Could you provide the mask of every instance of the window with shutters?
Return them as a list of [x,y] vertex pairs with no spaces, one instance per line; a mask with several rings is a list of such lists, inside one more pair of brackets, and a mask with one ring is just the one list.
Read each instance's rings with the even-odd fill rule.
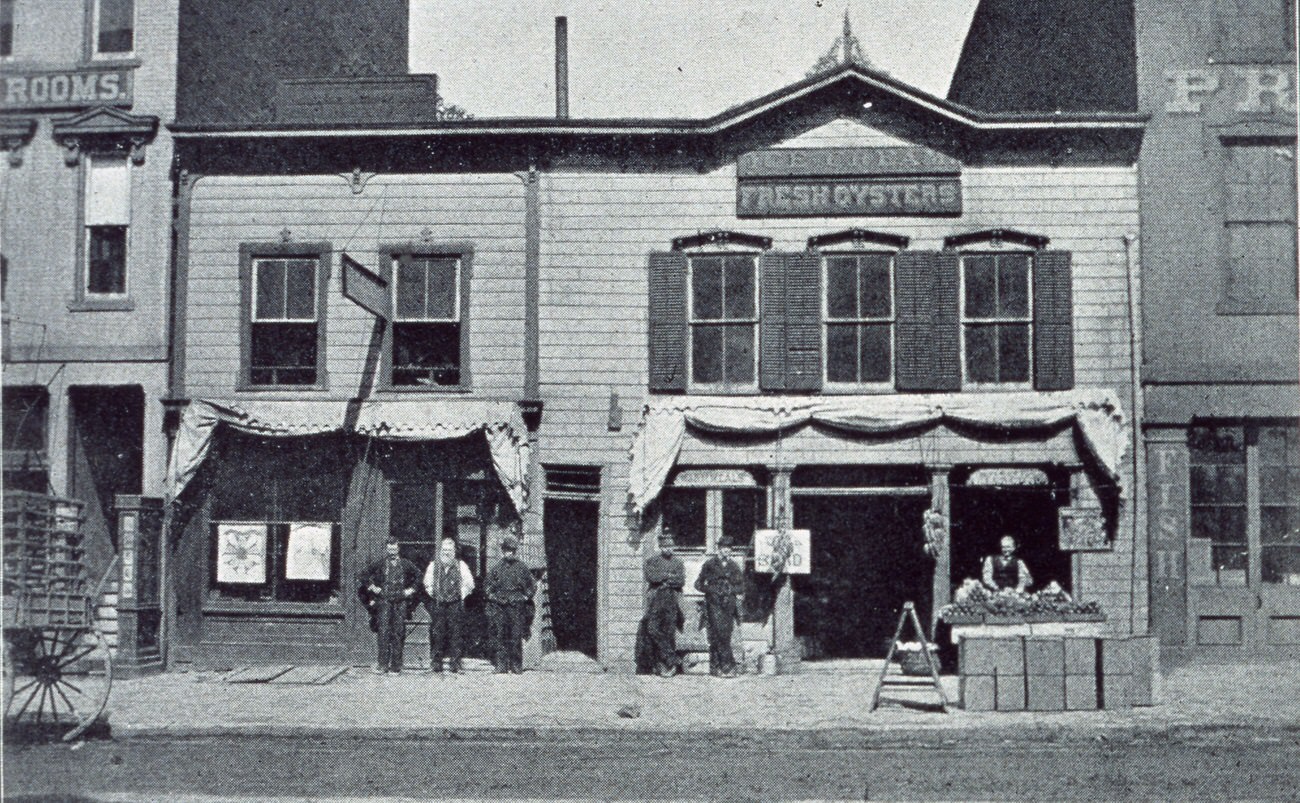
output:
[[962,347],[965,381],[973,385],[1029,386],[1031,378],[1033,303],[1031,296],[1033,257],[1024,252],[966,253],[961,258]]
[[268,388],[290,386],[323,386],[325,382],[325,291],[328,279],[324,255],[330,249],[326,243],[308,246],[276,243],[263,246],[247,245],[241,248],[242,263],[241,268],[243,307],[241,385],[248,388]]
[[893,288],[893,253],[863,253],[859,254],[828,255],[823,259],[822,302],[825,366],[825,382],[829,385],[889,384],[893,378],[894,309]]
[[757,385],[757,349],[758,309],[757,256],[749,254],[694,255],[688,260],[689,283],[688,304],[690,376],[693,387],[698,389],[727,391],[754,390]]
[[80,289],[82,298],[125,297],[128,289],[127,263],[128,257],[128,238],[131,210],[131,174],[129,161],[126,156],[96,155],[86,158],[84,200],[84,279]]
[[393,318],[387,353],[391,386],[411,388],[458,388],[465,382],[463,312],[466,300],[464,270],[467,257],[461,254],[394,253],[390,255],[393,298]]

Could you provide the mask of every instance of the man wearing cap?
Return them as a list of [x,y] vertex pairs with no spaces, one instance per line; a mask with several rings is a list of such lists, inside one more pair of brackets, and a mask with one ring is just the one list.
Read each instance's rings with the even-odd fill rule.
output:
[[437,558],[429,563],[424,576],[424,586],[430,601],[430,670],[435,673],[441,672],[444,654],[449,659],[449,672],[458,673],[461,667],[462,647],[461,633],[465,598],[475,589],[474,578],[468,566],[457,558],[456,542],[451,538],[443,539]]
[[420,576],[418,568],[410,561],[400,556],[399,542],[393,538],[388,538],[385,557],[371,564],[363,575],[363,591],[368,592],[368,605],[372,610],[377,637],[378,659],[375,672],[398,674],[402,671],[405,629],[405,619],[413,602]]
[[495,638],[494,664],[496,673],[522,673],[522,641],[526,635],[527,608],[532,604],[535,590],[535,581],[528,567],[517,558],[517,541],[512,537],[506,536],[501,543],[502,559],[488,572],[485,582],[485,590]]
[[716,553],[703,564],[695,584],[695,589],[704,593],[705,620],[710,650],[710,675],[731,678],[737,675],[737,667],[732,646],[733,624],[740,624],[744,577],[742,568],[731,557],[731,543],[729,539],[723,539],[718,542]]
[[685,582],[685,570],[683,562],[673,554],[675,543],[671,533],[665,530],[659,539],[659,553],[646,559],[644,563],[644,576],[648,585],[645,624],[655,671],[662,677],[671,677],[680,671],[681,659],[676,650],[676,632],[685,624],[679,603],[679,598]]

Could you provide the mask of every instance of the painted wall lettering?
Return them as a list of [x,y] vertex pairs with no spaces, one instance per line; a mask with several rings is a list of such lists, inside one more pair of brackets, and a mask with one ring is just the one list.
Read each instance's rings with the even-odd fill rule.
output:
[[75,70],[55,71],[30,71],[0,74],[3,84],[3,97],[0,101],[0,112],[17,110],[82,108],[100,104],[130,106],[132,102],[131,87],[133,67],[87,67]]
[[1197,114],[1202,113],[1204,104],[1219,92],[1228,93],[1235,111],[1265,113],[1274,111],[1295,112],[1297,108],[1295,80],[1292,66],[1243,66],[1221,65],[1216,66],[1170,70],[1164,74],[1170,91],[1164,107],[1166,112]]

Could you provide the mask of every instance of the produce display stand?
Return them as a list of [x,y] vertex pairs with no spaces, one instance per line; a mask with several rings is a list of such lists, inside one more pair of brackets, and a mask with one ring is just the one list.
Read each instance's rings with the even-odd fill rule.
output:
[[67,727],[63,741],[75,740],[100,717],[106,707],[112,683],[112,659],[105,640],[94,624],[95,593],[89,586],[82,547],[82,504],[74,500],[23,492],[4,493],[3,566],[4,704],[5,725]]

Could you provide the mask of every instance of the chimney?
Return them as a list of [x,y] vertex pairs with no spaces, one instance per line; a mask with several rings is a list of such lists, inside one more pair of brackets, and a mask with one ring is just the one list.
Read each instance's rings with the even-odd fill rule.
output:
[[556,119],[568,119],[569,115],[568,96],[568,58],[567,35],[567,17],[558,15],[555,19],[555,60],[556,108]]

